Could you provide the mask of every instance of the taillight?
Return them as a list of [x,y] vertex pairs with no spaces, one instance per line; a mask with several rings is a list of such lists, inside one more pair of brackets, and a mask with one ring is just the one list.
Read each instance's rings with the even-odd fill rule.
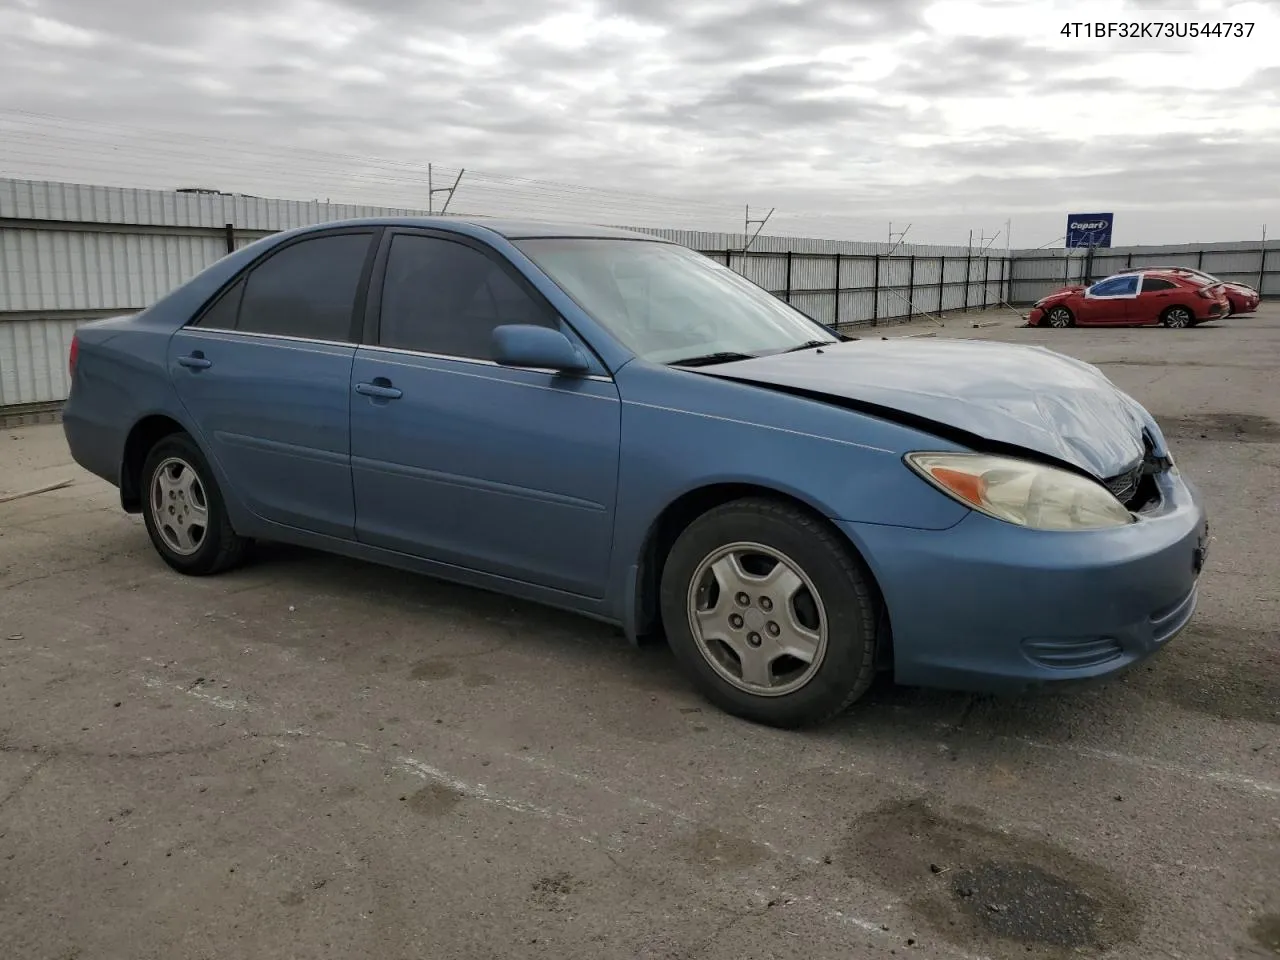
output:
[[1206,286],[1204,287],[1200,287],[1197,291],[1198,295],[1206,299],[1212,300],[1217,298],[1217,294],[1214,288]]
[[68,366],[69,374],[73,379],[78,358],[79,348],[78,336],[74,335],[69,349]]

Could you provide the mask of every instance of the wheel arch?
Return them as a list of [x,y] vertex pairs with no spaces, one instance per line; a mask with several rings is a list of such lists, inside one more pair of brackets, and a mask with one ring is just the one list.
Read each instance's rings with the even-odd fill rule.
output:
[[122,454],[119,476],[120,505],[127,513],[136,514],[141,512],[143,499],[142,492],[141,474],[148,452],[164,437],[177,433],[191,434],[183,424],[167,414],[154,413],[143,417],[134,424],[126,438]]
[[640,636],[659,636],[662,632],[659,608],[659,589],[667,557],[680,534],[698,517],[723,504],[746,498],[761,498],[788,505],[805,512],[836,534],[865,578],[875,600],[877,621],[877,668],[891,667],[893,661],[892,622],[885,598],[874,572],[859,548],[817,507],[798,496],[763,484],[741,481],[711,483],[686,491],[668,504],[652,522],[644,538],[636,566],[635,605],[636,633]]

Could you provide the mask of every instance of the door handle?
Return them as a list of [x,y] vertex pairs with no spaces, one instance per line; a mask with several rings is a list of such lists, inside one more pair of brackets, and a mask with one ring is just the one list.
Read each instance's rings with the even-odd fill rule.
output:
[[378,378],[373,382],[359,382],[354,386],[357,393],[374,398],[385,399],[399,399],[402,395],[402,390],[391,385],[385,378]]
[[212,366],[212,362],[203,356],[202,352],[198,351],[194,351],[191,355],[179,357],[176,362],[181,366],[195,370],[206,369]]

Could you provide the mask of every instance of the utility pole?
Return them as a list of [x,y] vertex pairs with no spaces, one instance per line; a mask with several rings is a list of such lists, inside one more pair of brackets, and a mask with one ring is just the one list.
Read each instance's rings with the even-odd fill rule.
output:
[[465,168],[460,170],[453,184],[448,187],[434,188],[433,183],[433,165],[428,163],[428,197],[429,215],[434,215],[434,196],[438,193],[447,193],[446,200],[439,214],[444,215],[465,172]]
[[[910,222],[904,230],[896,234],[892,229],[892,223],[890,223],[889,242],[891,246],[889,253],[891,255],[904,240],[912,225]],[[897,239],[895,242],[895,235]]]
[[[751,219],[749,204],[745,206],[744,229],[744,238],[750,235],[744,244],[743,253],[745,255],[765,224],[768,222],[776,208],[771,208],[769,212],[763,219],[755,220]],[[751,234],[751,226],[756,225],[756,230],[754,234]]]
[[1262,236],[1260,248],[1260,260],[1258,278],[1258,283],[1256,288],[1260,296],[1261,296],[1265,279],[1265,271],[1267,254],[1266,245],[1266,236],[1267,228],[1265,223],[1262,228]]

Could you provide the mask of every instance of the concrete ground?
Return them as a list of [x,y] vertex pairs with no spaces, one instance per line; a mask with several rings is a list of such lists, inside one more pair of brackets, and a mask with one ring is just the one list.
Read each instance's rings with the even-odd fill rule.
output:
[[[880,686],[834,726],[800,734],[763,729],[723,716],[692,693],[663,647],[632,650],[614,630],[583,620],[418,577],[293,549],[267,548],[252,566],[214,579],[182,579],[160,563],[138,519],[121,514],[113,490],[71,464],[58,425],[27,425],[0,432],[0,498],[69,480],[64,488],[0,502],[0,942],[13,960],[352,958],[979,958],[1075,956],[1220,958],[1280,956],[1280,307],[1195,330],[1021,330],[1010,312],[980,330],[954,315],[941,333],[1049,345],[1097,363],[1163,420],[1180,464],[1207,495],[1215,534],[1198,616],[1167,650],[1126,677],[1091,691],[1014,702]],[[932,332],[929,321],[884,335]]]

